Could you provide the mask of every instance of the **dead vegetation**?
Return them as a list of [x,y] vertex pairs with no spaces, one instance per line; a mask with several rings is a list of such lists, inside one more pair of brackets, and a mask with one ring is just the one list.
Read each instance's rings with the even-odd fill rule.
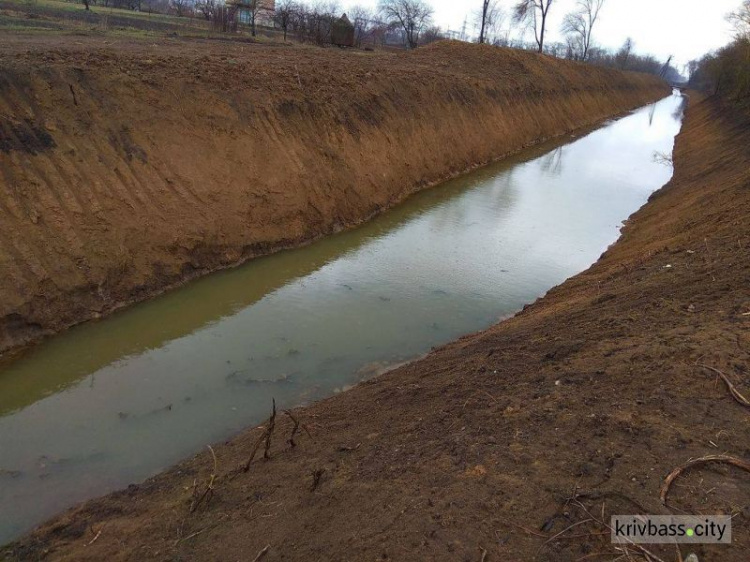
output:
[[193,488],[192,501],[190,507],[190,512],[194,513],[204,501],[207,509],[214,493],[214,488],[218,474],[218,462],[214,450],[211,446],[207,446],[210,452],[213,460],[213,468],[203,492],[199,492],[197,481],[194,482]]
[[730,394],[735,401],[745,407],[750,408],[750,403],[737,389],[727,375],[718,369],[705,365],[700,365],[701,368],[711,371],[717,375],[725,384]]

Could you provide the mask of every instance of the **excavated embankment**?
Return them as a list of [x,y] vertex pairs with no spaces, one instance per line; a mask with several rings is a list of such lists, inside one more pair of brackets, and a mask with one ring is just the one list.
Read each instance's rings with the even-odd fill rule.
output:
[[[659,497],[667,474],[691,460],[721,453],[746,462],[750,456],[750,413],[717,375],[720,371],[741,395],[749,396],[750,370],[750,119],[713,101],[692,101],[675,149],[673,180],[632,217],[621,239],[589,270],[572,278],[510,320],[439,349],[424,358],[293,414],[311,433],[300,432],[291,448],[292,421],[279,413],[268,460],[256,460],[245,474],[235,469],[247,460],[264,429],[254,429],[215,449],[216,463],[207,451],[148,481],[75,508],[0,552],[7,560],[234,560],[353,561],[394,560],[579,562],[585,560],[646,559],[639,548],[611,544],[607,523],[611,514],[732,514],[732,545],[680,545],[647,545],[651,560],[682,561],[693,551],[703,561],[747,562],[750,545],[750,474],[721,463],[698,465],[675,479],[664,506]],[[210,500],[197,504],[211,481],[214,487]]]
[[404,54],[368,54],[315,49],[202,45],[199,49],[173,44],[148,48],[33,49],[6,53],[0,61],[0,270],[0,353],[82,321],[98,317],[201,274],[285,247],[294,246],[362,221],[425,186],[524,147],[650,102],[668,93],[666,85],[653,77],[607,70],[517,51],[446,43]]

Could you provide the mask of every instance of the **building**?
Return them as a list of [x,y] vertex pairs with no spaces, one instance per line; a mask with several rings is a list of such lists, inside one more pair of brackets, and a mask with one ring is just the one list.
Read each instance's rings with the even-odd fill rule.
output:
[[275,0],[234,0],[227,3],[235,8],[237,22],[244,25],[252,25],[253,13],[255,10],[255,22],[256,26],[274,27],[274,23],[273,19],[275,12]]

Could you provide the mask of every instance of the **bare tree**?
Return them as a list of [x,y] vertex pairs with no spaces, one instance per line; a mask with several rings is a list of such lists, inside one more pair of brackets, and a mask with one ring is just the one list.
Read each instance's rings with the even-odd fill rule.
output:
[[360,47],[371,28],[373,24],[374,16],[372,12],[367,8],[360,5],[355,5],[349,11],[352,23],[355,30],[355,46]]
[[380,0],[379,6],[379,10],[384,19],[392,23],[397,23],[404,31],[408,47],[412,49],[416,48],[419,43],[419,37],[423,30],[431,23],[434,10],[422,0]]
[[247,12],[249,17],[249,21],[251,28],[251,34],[254,38],[256,35],[256,24],[257,18],[261,11],[265,9],[265,3],[261,0],[245,0],[243,3],[243,7]]
[[496,42],[499,29],[505,18],[505,14],[499,4],[498,0],[483,0],[482,8],[477,15],[477,22],[480,28],[479,43],[487,43]]
[[420,44],[425,45],[441,40],[445,39],[445,36],[439,26],[430,26],[424,30],[420,39]]
[[200,0],[195,3],[196,10],[207,20],[205,21],[210,21],[214,14],[216,9],[217,1],[215,0]]
[[750,37],[750,0],[744,0],[741,6],[727,16],[727,20],[735,27],[737,34],[741,37]]
[[283,30],[283,40],[286,41],[288,30],[299,11],[299,7],[295,0],[279,0],[276,4],[273,19],[276,24]]
[[554,0],[521,0],[514,6],[513,13],[513,18],[516,23],[523,23],[530,24],[533,28],[535,34],[535,38],[538,48],[538,52],[542,53],[544,49],[544,44],[546,27],[549,11]]
[[566,15],[563,21],[562,28],[563,33],[568,37],[568,46],[575,45],[576,54],[575,58],[586,61],[592,42],[592,36],[593,28],[599,16],[600,11],[606,0],[578,0],[576,6],[576,10]]
[[616,61],[618,66],[622,69],[627,69],[629,64],[633,49],[634,49],[634,43],[632,38],[628,37],[616,55]]
[[479,42],[481,44],[485,43],[485,32],[487,24],[487,19],[492,1],[493,0],[483,0],[481,12],[481,16]]
[[184,16],[189,6],[188,0],[169,0],[172,8],[178,17]]

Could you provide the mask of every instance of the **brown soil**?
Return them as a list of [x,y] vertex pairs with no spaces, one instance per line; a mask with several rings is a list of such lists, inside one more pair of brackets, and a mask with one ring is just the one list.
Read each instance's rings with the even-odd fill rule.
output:
[[[690,459],[719,452],[750,459],[750,411],[731,398],[724,384],[700,363],[723,371],[745,396],[750,395],[750,291],[750,121],[712,101],[693,100],[675,150],[675,178],[632,217],[621,239],[591,269],[567,281],[521,313],[491,329],[436,350],[426,357],[337,396],[296,413],[313,435],[299,434],[295,449],[286,442],[292,423],[283,415],[277,422],[269,461],[255,460],[248,473],[226,476],[246,459],[262,430],[249,431],[216,449],[219,476],[211,502],[190,513],[192,488],[204,489],[214,468],[208,451],[143,484],[82,505],[40,528],[7,550],[7,559],[104,560],[251,560],[269,544],[263,560],[354,560],[569,561],[622,559],[597,519],[616,513],[733,513],[733,547],[692,547],[702,562],[750,560],[750,474],[720,464],[692,469],[675,481],[665,508],[658,495],[665,475]],[[678,560],[675,548],[649,547],[664,562]]]
[[595,122],[665,95],[667,87],[656,78],[597,68],[523,52],[447,43],[409,53],[393,54],[252,45],[211,41],[157,40],[145,42],[80,37],[65,43],[58,38],[9,37],[0,56],[0,265],[0,353],[152,295],[194,277],[275,250],[296,245],[362,221],[432,183],[540,141]]

